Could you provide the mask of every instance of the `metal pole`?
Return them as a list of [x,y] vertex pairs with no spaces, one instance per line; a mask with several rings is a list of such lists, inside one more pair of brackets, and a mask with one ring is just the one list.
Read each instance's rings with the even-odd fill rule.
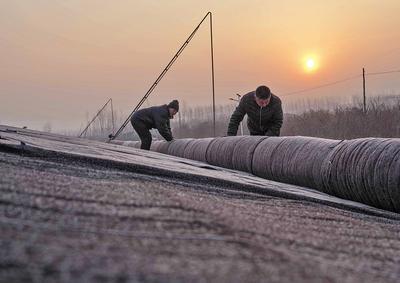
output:
[[216,136],[216,122],[215,103],[215,84],[214,65],[214,58],[213,39],[213,33],[212,18],[212,14],[213,13],[209,12],[210,16],[210,28],[211,46],[211,58],[212,76],[212,86],[213,104],[213,132],[215,138]]
[[128,117],[123,124],[114,135],[110,134],[108,142],[116,138],[123,130],[129,122],[132,116],[142,105],[147,99],[152,92],[164,76],[186,47],[194,36],[200,26],[211,12],[208,12],[197,26],[190,35],[167,65],[150,88],[139,102],[137,105]]
[[363,67],[363,112],[366,113],[366,87],[365,74],[365,70]]
[[112,133],[116,132],[115,131],[115,124],[114,117],[113,104],[112,100],[110,97],[111,103],[111,107],[112,123]]
[[80,137],[87,131],[89,127],[94,121],[107,105],[111,100],[111,97],[105,104],[97,113],[94,117],[88,124],[86,127],[81,133],[78,137]]
[[[240,124],[241,130],[241,134],[243,137],[243,120]],[[236,94],[238,98],[238,103],[240,103],[241,97],[241,95],[240,94]]]

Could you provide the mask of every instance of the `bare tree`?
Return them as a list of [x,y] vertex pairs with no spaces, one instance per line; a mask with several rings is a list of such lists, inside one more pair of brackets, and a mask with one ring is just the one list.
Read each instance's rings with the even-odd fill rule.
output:
[[[400,95],[393,95],[389,97],[372,97],[368,101],[366,114],[362,110],[362,100],[354,98],[351,103],[336,104],[329,100],[319,101],[305,100],[299,101],[301,108],[307,108],[307,110],[297,113],[285,113],[283,126],[281,134],[286,136],[297,135],[310,136],[337,139],[347,139],[372,136],[377,137],[400,137]],[[187,107],[187,103],[183,103],[180,110],[180,118],[172,119],[171,124],[174,137],[179,138],[201,138],[213,136],[212,106]],[[112,132],[112,126],[111,111],[105,111],[87,133],[88,138],[103,140]],[[229,104],[216,106],[216,136],[225,136],[230,117],[237,104]],[[126,140],[138,140],[137,136],[129,124],[118,138]],[[119,125],[123,123],[124,112],[114,113],[116,124]],[[152,132],[154,136],[161,139],[156,130]],[[245,125],[243,134],[249,134]],[[287,109],[285,102],[283,109]],[[246,117],[242,123],[246,124]]]
[[52,125],[51,122],[47,122],[43,125],[42,130],[45,132],[51,133],[52,129]]

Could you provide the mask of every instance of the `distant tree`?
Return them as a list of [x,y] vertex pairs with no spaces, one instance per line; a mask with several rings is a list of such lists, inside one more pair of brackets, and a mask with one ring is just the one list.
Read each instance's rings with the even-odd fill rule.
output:
[[[389,97],[371,97],[368,102],[366,114],[362,110],[362,104],[358,98],[353,98],[352,103],[336,104],[329,100],[322,101],[300,100],[298,105],[290,101],[293,112],[286,111],[281,135],[286,136],[300,135],[336,139],[350,139],[362,137],[400,137],[400,95],[393,95]],[[211,106],[205,106],[189,107],[183,102],[180,112],[180,118],[172,119],[171,127],[175,138],[201,138],[213,136],[213,118]],[[104,140],[112,130],[111,111],[105,111],[90,128],[86,137],[93,139]],[[230,117],[237,104],[228,104],[216,106],[216,136],[225,136]],[[129,123],[118,139],[126,140],[138,140],[137,136]],[[114,116],[117,126],[122,124],[127,114],[121,112]],[[244,125],[243,129],[245,136],[249,134],[248,129]],[[152,132],[154,137],[161,139],[156,130]],[[246,116],[242,123],[246,125]],[[288,108],[284,104],[284,110]],[[302,111],[299,109],[308,109]]]
[[52,125],[51,122],[47,122],[43,125],[42,129],[44,132],[48,132],[51,133],[52,129]]

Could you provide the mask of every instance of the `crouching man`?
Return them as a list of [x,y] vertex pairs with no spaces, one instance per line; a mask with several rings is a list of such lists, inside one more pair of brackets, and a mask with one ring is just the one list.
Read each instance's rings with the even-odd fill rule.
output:
[[161,136],[167,141],[171,141],[173,137],[170,126],[170,121],[179,110],[179,102],[176,100],[174,100],[167,105],[156,106],[142,109],[135,112],[131,119],[131,123],[134,129],[140,137],[141,141],[141,149],[148,150],[150,149],[152,138],[150,131],[150,129],[156,128]]
[[229,124],[227,132],[227,136],[236,136],[239,124],[243,119],[246,114],[248,115],[247,124],[251,136],[252,135],[279,136],[281,127],[283,122],[283,113],[280,98],[271,93],[269,87],[263,86],[259,86],[256,90],[248,93],[242,97],[239,104],[232,115]]

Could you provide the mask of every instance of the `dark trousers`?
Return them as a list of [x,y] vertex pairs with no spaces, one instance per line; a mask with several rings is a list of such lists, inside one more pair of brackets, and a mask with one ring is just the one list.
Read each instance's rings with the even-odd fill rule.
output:
[[134,119],[132,119],[131,122],[132,126],[139,136],[139,137],[141,140],[141,149],[148,150],[150,150],[151,143],[152,141],[152,137],[149,129],[140,121],[138,121]]

